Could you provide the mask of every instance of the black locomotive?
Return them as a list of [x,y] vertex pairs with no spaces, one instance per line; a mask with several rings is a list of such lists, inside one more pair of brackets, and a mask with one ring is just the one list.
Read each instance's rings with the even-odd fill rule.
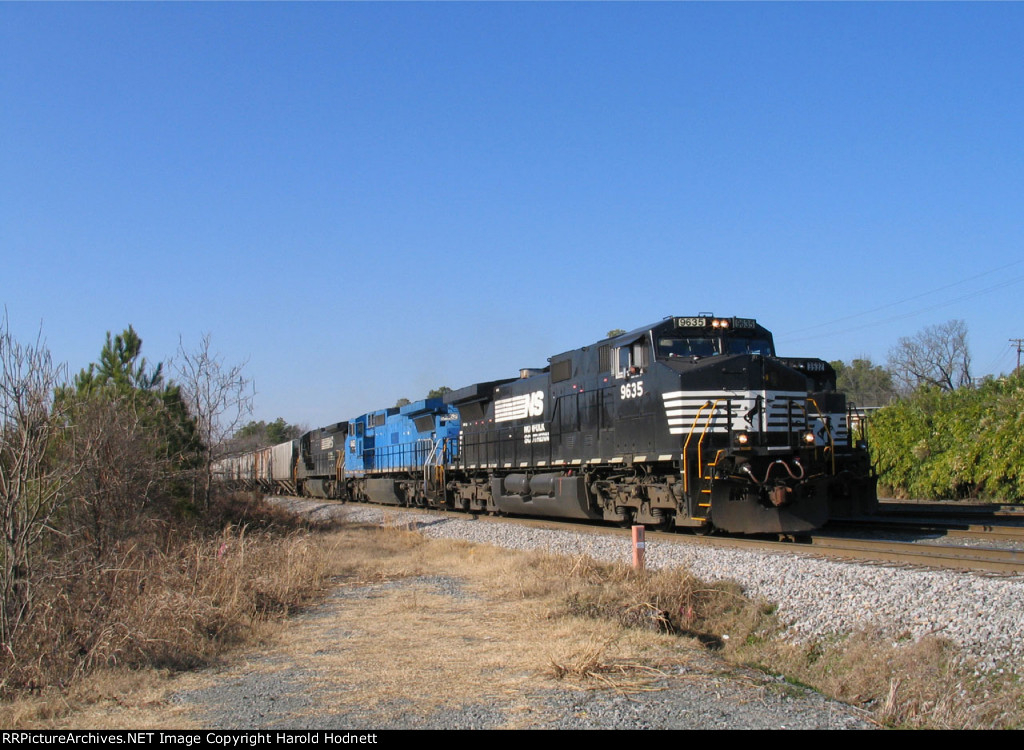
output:
[[[304,494],[486,512],[598,520],[743,533],[799,534],[821,527],[830,516],[872,512],[876,505],[876,481],[864,443],[853,440],[845,396],[835,391],[835,371],[821,359],[777,358],[771,333],[751,319],[705,315],[675,317],[551,357],[547,368],[521,371],[521,378],[476,384],[399,409],[381,410],[307,434],[292,445],[290,465],[273,470]],[[245,466],[225,468],[225,475],[245,479]]]

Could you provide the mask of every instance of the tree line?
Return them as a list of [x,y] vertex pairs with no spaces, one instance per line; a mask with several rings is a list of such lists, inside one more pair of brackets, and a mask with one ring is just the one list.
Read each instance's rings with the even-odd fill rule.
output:
[[855,358],[849,363],[838,361],[830,362],[837,374],[837,389],[847,394],[848,399],[860,407],[881,407],[909,397],[922,388],[932,388],[950,392],[973,384],[970,368],[971,360],[967,338],[967,327],[963,321],[953,320],[944,324],[927,327],[912,337],[903,337],[889,350],[887,366],[876,365],[868,358]]
[[[26,668],[25,650],[34,648],[21,632],[54,613],[54,601],[66,600],[110,568],[112,561],[161,518],[200,516],[209,509],[212,493],[212,466],[225,439],[251,410],[253,390],[240,365],[228,366],[213,349],[208,334],[192,349],[181,343],[169,363],[150,364],[142,355],[142,339],[131,325],[117,336],[108,332],[97,360],[69,379],[67,366],[54,362],[40,335],[26,344],[12,336],[6,316],[0,322],[0,620],[0,660],[4,668],[0,689],[9,681],[12,667]],[[50,599],[37,599],[37,590],[48,590]]]
[[1021,373],[978,379],[972,376],[967,325],[961,320],[926,327],[913,337],[902,337],[889,352],[887,367],[875,365],[865,358],[831,363],[837,372],[837,386],[857,407],[880,407],[867,418],[870,452],[882,486],[897,496],[933,499],[976,498],[1018,502],[1024,497],[1024,433],[1020,416],[1024,413],[1024,377]]

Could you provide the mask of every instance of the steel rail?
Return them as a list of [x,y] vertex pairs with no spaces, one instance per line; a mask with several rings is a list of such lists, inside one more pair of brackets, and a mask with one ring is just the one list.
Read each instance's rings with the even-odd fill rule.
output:
[[873,520],[869,518],[850,520],[829,521],[824,530],[826,533],[832,531],[847,532],[853,530],[862,530],[868,532],[881,530],[902,533],[915,534],[990,541],[1000,541],[1024,543],[1024,526],[1014,525],[963,523],[923,517],[918,519],[884,520]]

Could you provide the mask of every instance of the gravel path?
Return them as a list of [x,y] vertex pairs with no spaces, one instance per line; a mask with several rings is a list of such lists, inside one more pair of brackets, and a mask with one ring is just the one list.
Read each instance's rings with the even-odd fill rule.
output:
[[[966,659],[979,670],[1008,670],[1024,674],[1024,578],[1000,578],[954,571],[915,569],[825,560],[793,554],[781,554],[677,543],[647,542],[647,564],[652,568],[685,565],[697,576],[711,580],[727,578],[738,581],[748,595],[774,601],[796,637],[821,636],[875,627],[895,638],[939,635],[962,646]],[[540,529],[508,523],[492,524],[466,519],[415,514],[397,514],[382,508],[279,498],[278,502],[315,517],[341,516],[353,522],[414,524],[430,538],[456,538],[514,549],[544,548],[556,553],[583,554],[607,561],[629,561],[631,552],[620,536]]]
[[[274,730],[279,729],[324,730],[420,729],[437,730],[494,729],[872,729],[863,712],[756,671],[726,666],[700,651],[673,672],[649,684],[649,692],[618,691],[610,688],[580,689],[537,678],[528,681],[526,689],[515,692],[495,686],[493,693],[473,700],[431,708],[429,689],[419,689],[425,702],[377,689],[378,699],[368,703],[352,697],[364,686],[336,664],[357,662],[361,645],[351,628],[356,612],[387,596],[408,597],[411,591],[428,591],[456,599],[461,596],[459,579],[434,575],[336,590],[325,603],[295,619],[289,628],[289,641],[303,645],[248,656],[243,662],[206,679],[202,688],[178,691],[169,701],[173,710],[197,726],[220,729]],[[437,674],[431,687],[436,690],[444,680]],[[410,673],[407,679],[414,684],[423,676]],[[329,653],[335,667],[323,666]],[[391,632],[379,631],[374,638],[386,638]]]

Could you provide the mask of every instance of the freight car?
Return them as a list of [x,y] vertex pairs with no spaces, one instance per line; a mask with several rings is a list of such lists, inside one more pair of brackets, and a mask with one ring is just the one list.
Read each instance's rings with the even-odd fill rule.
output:
[[[311,496],[511,514],[600,520],[737,533],[800,534],[821,527],[830,516],[872,512],[876,504],[876,480],[865,446],[850,434],[850,416],[843,394],[835,391],[835,371],[821,359],[776,357],[771,333],[752,319],[703,315],[672,318],[551,357],[546,368],[522,370],[519,378],[470,385],[437,398],[377,411],[309,433],[272,451],[293,456],[291,477],[278,485]],[[260,460],[248,454],[227,460],[221,473],[236,480],[246,471],[259,475]]]

